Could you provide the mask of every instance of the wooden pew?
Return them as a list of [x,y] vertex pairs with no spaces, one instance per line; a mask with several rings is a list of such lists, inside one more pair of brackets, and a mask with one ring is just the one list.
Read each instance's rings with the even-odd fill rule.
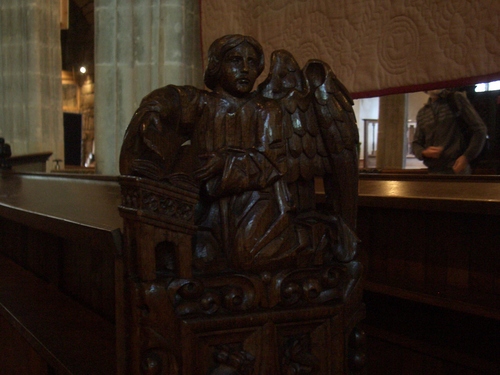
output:
[[[122,220],[119,215],[120,189],[116,179],[103,177],[2,173],[0,180],[0,337],[0,361],[8,373],[43,374],[49,373],[74,374],[124,373],[123,364],[123,274],[121,254]],[[485,326],[491,329],[500,318],[499,298],[500,232],[500,179],[493,176],[464,178],[378,174],[361,175],[359,193],[358,234],[361,240],[361,256],[366,269],[367,320],[371,325],[367,330],[370,347],[379,358],[393,352],[378,344],[395,343],[398,354],[410,349],[433,360],[446,360],[456,366],[476,361],[476,373],[490,373],[497,363],[466,353],[433,345],[382,329],[382,322],[376,322],[374,305],[386,312],[396,298],[423,309],[446,309],[445,318],[465,314],[479,321],[467,327],[481,336]],[[398,303],[393,313],[405,312],[405,307]],[[318,200],[322,201],[321,186],[318,186]],[[414,331],[419,327],[419,322],[415,322]]]
[[0,324],[2,333],[0,337],[0,361],[6,374],[118,374],[116,350],[116,330],[120,323],[119,310],[122,274],[120,260],[121,242],[121,220],[117,209],[120,197],[118,184],[113,180],[102,178],[83,178],[30,174],[3,173],[0,179]]
[[361,246],[367,271],[366,289],[500,320],[500,275],[498,271],[500,264],[500,179],[496,176],[469,177],[437,176],[366,175],[361,177],[360,184],[358,234],[362,241]]
[[468,177],[388,174],[361,175],[359,191],[358,234],[360,238],[361,259],[366,271],[365,296],[367,315],[363,327],[368,337],[368,372],[373,375],[395,373],[412,375],[430,372],[434,374],[462,373],[473,374],[500,374],[498,351],[500,341],[500,178],[496,176],[472,176]]
[[10,157],[5,160],[5,164],[17,172],[46,172],[46,163],[53,152],[39,152],[41,153],[36,153],[19,155],[15,155]]
[[[500,250],[500,176],[451,176],[422,174],[382,173],[360,174],[357,233],[360,238],[361,255],[366,274],[365,290],[376,292],[500,320]],[[317,200],[323,201],[324,189],[321,182],[316,181]]]
[[[59,290],[53,285],[45,282],[4,256],[0,256],[0,289],[2,336],[0,340],[0,351],[4,353],[14,346],[22,345],[20,335],[29,345],[29,349],[13,351],[2,363],[2,371],[12,374],[27,374],[33,371],[33,362],[38,363],[36,373],[45,373],[49,366],[61,374],[108,374],[115,373],[115,326],[97,314],[86,308]],[[26,361],[26,352],[31,353],[34,360]]]

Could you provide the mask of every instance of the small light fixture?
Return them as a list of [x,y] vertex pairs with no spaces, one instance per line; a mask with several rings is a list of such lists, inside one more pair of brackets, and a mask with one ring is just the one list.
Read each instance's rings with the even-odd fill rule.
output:
[[81,72],[79,73],[85,74],[86,73],[86,69],[83,65],[82,67],[80,67],[79,71]]

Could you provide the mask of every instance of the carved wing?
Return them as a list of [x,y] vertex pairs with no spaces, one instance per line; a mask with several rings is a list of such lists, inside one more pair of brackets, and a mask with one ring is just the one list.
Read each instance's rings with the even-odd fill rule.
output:
[[329,66],[320,60],[310,60],[302,70],[292,55],[283,49],[272,53],[270,72],[266,80],[258,87],[263,96],[280,101],[284,114],[284,133],[287,140],[287,170],[286,179],[289,184],[301,179],[310,180],[316,176],[323,176],[327,202],[336,214],[340,215],[350,228],[355,229],[358,181],[358,149],[359,135],[353,108],[353,102],[347,90],[337,78]]
[[161,181],[173,172],[173,167],[180,164],[183,150],[181,146],[188,138],[178,131],[179,114],[177,108],[180,107],[178,94],[172,87],[168,86],[154,91],[143,99],[139,108],[133,116],[125,134],[120,154],[120,173],[124,175],[138,175]]
[[317,121],[322,139],[325,146],[332,169],[332,173],[325,175],[325,191],[327,198],[327,202],[331,202],[341,215],[350,228],[354,229],[356,225],[358,188],[359,158],[358,150],[359,142],[359,134],[353,107],[353,101],[348,91],[335,75],[327,64],[318,60],[311,60],[305,66],[304,73],[314,93],[313,104]]

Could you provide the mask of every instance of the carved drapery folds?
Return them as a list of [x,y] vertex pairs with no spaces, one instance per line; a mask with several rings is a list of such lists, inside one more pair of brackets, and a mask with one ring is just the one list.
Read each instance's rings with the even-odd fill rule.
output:
[[[364,313],[361,298],[362,266],[356,259],[355,221],[357,188],[357,129],[348,93],[325,63],[312,59],[302,70],[287,51],[277,51],[271,59],[271,74],[257,91],[252,91],[254,81],[263,69],[262,49],[251,37],[232,35],[218,39],[211,47],[205,81],[211,91],[172,86],[156,90],[144,99],[129,125],[122,149],[121,170],[122,204],[119,211],[124,219],[125,305],[128,368],[132,374],[336,374],[363,371],[363,333],[356,327]],[[314,176],[323,178],[327,195],[322,208],[315,203]]]

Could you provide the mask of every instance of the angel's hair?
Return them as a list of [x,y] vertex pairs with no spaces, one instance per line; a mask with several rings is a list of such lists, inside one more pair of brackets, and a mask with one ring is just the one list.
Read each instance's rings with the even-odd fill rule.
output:
[[238,34],[226,35],[214,41],[211,45],[208,52],[208,64],[204,76],[204,83],[209,89],[214,90],[216,87],[219,80],[221,64],[225,56],[228,51],[244,42],[246,42],[254,48],[259,58],[258,70],[258,75],[260,75],[264,69],[265,62],[264,59],[264,55],[262,47],[259,42],[250,36],[245,36]]

